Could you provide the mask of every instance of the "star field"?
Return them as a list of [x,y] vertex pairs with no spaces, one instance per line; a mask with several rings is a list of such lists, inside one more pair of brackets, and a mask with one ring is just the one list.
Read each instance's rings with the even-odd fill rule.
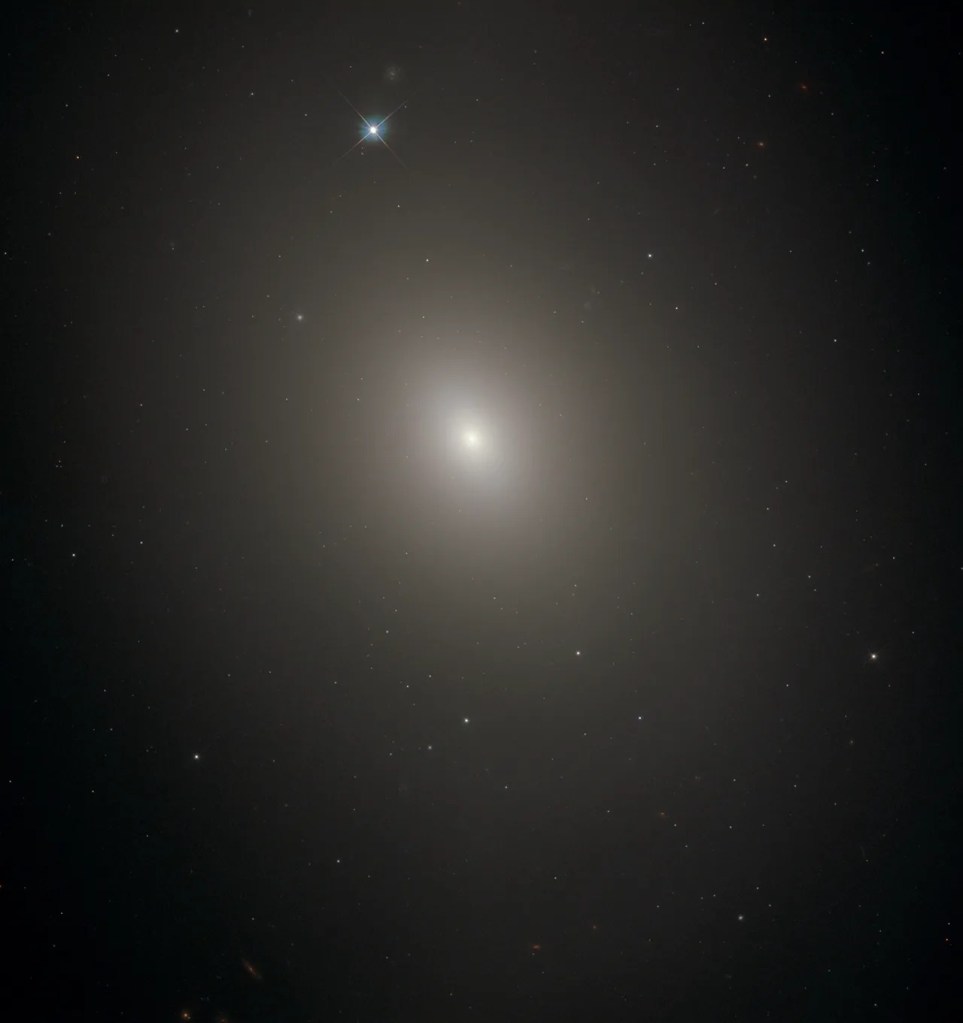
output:
[[960,776],[958,468],[956,186],[957,30],[939,12],[759,5],[482,5],[466,2],[400,7],[301,4],[23,9],[8,26],[4,271],[6,469],[2,485],[6,578],[6,836],[0,895],[8,930],[7,1000],[34,1019],[241,1021],[757,1021],[958,1019]]

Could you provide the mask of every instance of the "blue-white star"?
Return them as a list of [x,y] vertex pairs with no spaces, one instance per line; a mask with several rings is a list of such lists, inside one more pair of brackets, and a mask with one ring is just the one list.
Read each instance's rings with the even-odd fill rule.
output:
[[387,142],[383,136],[384,127],[391,117],[406,105],[407,101],[403,102],[386,116],[376,121],[370,120],[362,115],[360,111],[349,101],[345,95],[338,90],[339,95],[357,115],[362,121],[364,128],[360,137],[338,160],[342,159],[350,153],[365,140],[379,140],[403,168],[408,169],[404,163]]

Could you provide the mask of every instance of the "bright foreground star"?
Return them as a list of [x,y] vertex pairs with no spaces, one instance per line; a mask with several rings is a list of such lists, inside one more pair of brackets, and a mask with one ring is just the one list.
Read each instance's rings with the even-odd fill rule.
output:
[[403,168],[407,169],[406,165],[388,143],[383,135],[381,130],[394,115],[406,105],[407,101],[403,102],[386,116],[375,122],[369,121],[340,90],[337,90],[342,99],[357,115],[361,119],[364,129],[356,142],[337,159],[339,160],[344,158],[366,139],[379,141],[391,154],[394,158]]

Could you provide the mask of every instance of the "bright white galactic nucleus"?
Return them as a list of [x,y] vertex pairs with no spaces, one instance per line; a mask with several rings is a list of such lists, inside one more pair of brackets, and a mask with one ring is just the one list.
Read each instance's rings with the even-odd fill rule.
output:
[[466,449],[475,451],[481,449],[483,442],[482,437],[479,431],[473,428],[466,428],[462,435],[462,442]]

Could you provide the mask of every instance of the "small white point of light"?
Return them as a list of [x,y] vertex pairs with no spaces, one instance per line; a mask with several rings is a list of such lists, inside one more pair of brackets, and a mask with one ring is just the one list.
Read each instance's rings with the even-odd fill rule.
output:
[[874,662],[878,660],[878,653],[874,652],[872,652],[869,656],[870,661]]
[[467,725],[468,724],[470,723],[470,719],[468,717],[464,717],[466,718],[463,718],[463,723]]
[[193,758],[196,762],[200,760],[200,754],[196,753],[194,755],[193,753]]
[[368,134],[374,136],[378,135],[379,129],[379,125],[369,125]]
[[576,649],[575,654],[576,657],[580,657],[582,655],[582,651],[581,650],[577,650]]

